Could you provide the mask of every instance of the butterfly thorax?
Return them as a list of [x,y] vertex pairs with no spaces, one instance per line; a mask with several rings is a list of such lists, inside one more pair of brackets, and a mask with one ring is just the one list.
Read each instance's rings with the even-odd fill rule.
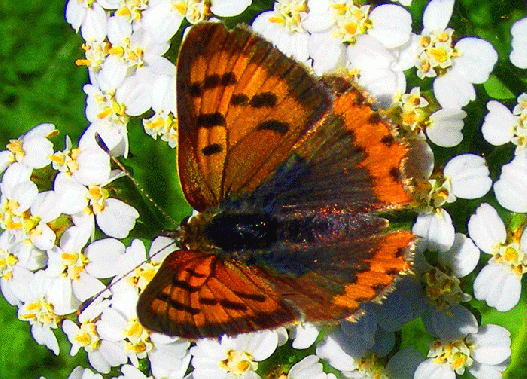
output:
[[217,254],[221,251],[230,252],[253,249],[267,249],[277,241],[278,222],[276,218],[264,212],[259,211],[235,212],[228,212],[213,210],[207,210],[196,215],[184,222],[176,232],[178,243],[182,249],[197,250]]

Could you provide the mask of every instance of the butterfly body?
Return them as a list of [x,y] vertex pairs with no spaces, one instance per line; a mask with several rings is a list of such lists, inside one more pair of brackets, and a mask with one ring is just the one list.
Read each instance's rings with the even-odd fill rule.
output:
[[405,207],[410,203],[404,167],[408,147],[397,139],[393,128],[372,110],[367,96],[350,81],[328,77],[323,82],[313,77],[300,65],[282,54],[266,41],[242,27],[228,32],[222,24],[203,23],[192,28],[182,46],[178,63],[177,88],[180,135],[178,155],[179,175],[186,199],[200,213],[182,224],[174,234],[181,249],[171,254],[142,294],[138,304],[138,316],[143,326],[156,331],[191,339],[235,334],[303,322],[334,322],[360,313],[360,304],[378,298],[391,289],[398,275],[408,269],[407,253],[414,238],[410,232],[388,230],[388,222],[377,213]]

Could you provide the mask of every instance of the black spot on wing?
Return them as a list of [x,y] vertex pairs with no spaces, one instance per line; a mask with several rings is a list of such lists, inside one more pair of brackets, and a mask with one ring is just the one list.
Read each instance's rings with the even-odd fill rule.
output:
[[252,97],[250,101],[250,105],[255,108],[272,107],[276,105],[277,101],[277,97],[274,93],[268,92],[262,92],[264,93],[257,94]]
[[221,78],[221,84],[225,86],[230,85],[236,84],[237,83],[237,79],[234,73],[232,72],[226,72],[228,73],[224,73]]
[[232,301],[225,299],[221,299],[219,302],[222,307],[233,310],[246,311],[248,308],[245,304]]
[[189,92],[191,97],[201,97],[202,95],[202,91],[200,83],[191,83],[188,88],[189,88]]
[[399,181],[402,179],[402,175],[400,170],[398,168],[394,167],[392,167],[389,172],[390,175],[394,180]]
[[288,123],[276,120],[268,120],[258,124],[256,127],[257,130],[269,130],[280,134],[284,134],[288,132],[289,128],[289,124]]
[[225,119],[222,113],[217,112],[215,113],[209,113],[201,114],[197,117],[197,121],[198,127],[210,128],[216,126],[225,126]]
[[221,77],[217,74],[212,74],[214,75],[210,75],[206,76],[203,82],[203,88],[205,89],[209,89],[217,87],[221,84]]
[[217,143],[216,143],[205,146],[202,150],[202,153],[207,156],[209,156],[221,152],[223,149],[221,145]]
[[175,287],[177,287],[192,293],[198,291],[200,287],[195,287],[191,286],[188,282],[184,281],[181,281],[174,278],[172,281],[172,285]]
[[201,310],[184,304],[176,300],[171,298],[167,295],[164,294],[159,296],[158,295],[157,299],[165,302],[171,306],[173,308],[182,311],[195,315],[201,313]]
[[390,134],[386,134],[388,135],[384,135],[381,139],[381,141],[384,145],[388,146],[392,146],[394,144],[395,140],[395,138]]
[[244,293],[236,291],[232,291],[239,297],[258,302],[265,302],[266,300],[265,296],[264,295],[256,294],[252,294]]

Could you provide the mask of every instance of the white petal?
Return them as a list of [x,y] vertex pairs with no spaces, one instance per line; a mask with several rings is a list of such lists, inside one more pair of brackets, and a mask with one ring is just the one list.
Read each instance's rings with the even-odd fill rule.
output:
[[82,23],[81,33],[84,40],[89,41],[103,41],[106,36],[107,26],[107,18],[106,13],[102,7],[96,3],[86,10],[86,13]]
[[155,76],[146,69],[143,69],[132,76],[128,76],[117,90],[115,96],[117,101],[125,105],[126,109],[126,114],[130,116],[138,116],[146,112],[150,108],[152,103],[151,98],[151,84],[154,80]]
[[238,15],[242,13],[252,2],[252,0],[213,0],[211,7],[211,11],[216,15],[222,17],[230,17]]
[[394,354],[386,366],[386,370],[389,378],[394,379],[413,379],[416,370],[419,365],[423,360],[421,354],[411,346],[405,348],[400,350]]
[[88,192],[87,188],[76,181],[68,175],[64,173],[59,173],[56,177],[54,183],[54,189],[57,194],[61,213],[72,214],[79,212],[85,208],[88,204],[87,196]]
[[412,229],[412,233],[423,238],[426,242],[427,249],[434,251],[446,251],[451,247],[454,241],[455,233],[450,215],[442,208],[439,213],[435,212],[423,215],[419,215]]
[[502,312],[510,310],[518,303],[521,292],[521,286],[520,277],[512,272],[508,267],[504,267],[500,265],[491,263],[483,268],[476,278],[473,285],[475,297],[479,300],[485,300],[489,306],[493,307]]
[[59,217],[60,213],[60,207],[58,202],[59,198],[55,192],[56,191],[48,191],[44,192],[40,192],[36,197],[30,208],[32,216],[38,216],[41,222],[46,223],[54,220]]
[[57,340],[50,328],[41,327],[36,324],[34,324],[31,329],[32,334],[36,342],[47,347],[49,349],[56,355],[58,355],[60,351]]
[[73,173],[73,178],[83,185],[104,185],[108,181],[110,173],[110,160],[109,155],[99,148],[84,149],[78,154],[77,161],[79,164],[79,169]]
[[515,156],[513,160],[508,164],[503,166],[499,180],[494,185],[494,192],[499,203],[505,208],[514,212],[523,213],[527,212],[527,157],[520,154]]
[[33,138],[24,139],[22,147],[25,153],[24,157],[22,161],[23,163],[32,168],[42,168],[46,166],[51,162],[50,157],[54,152],[53,148],[53,144],[47,138],[43,137],[35,137]]
[[472,343],[474,347],[471,353],[472,358],[477,362],[490,365],[500,364],[510,357],[511,353],[511,335],[509,331],[503,327],[492,324],[488,324],[481,327],[477,333],[471,335],[467,338],[467,342]]
[[344,65],[345,53],[346,49],[344,45],[331,36],[331,32],[325,32],[321,33],[314,33],[309,37],[308,48],[310,56],[313,58],[313,69],[317,75],[321,75],[326,72],[335,70],[338,67]]
[[493,247],[501,243],[504,243],[506,238],[506,230],[503,222],[494,208],[490,205],[484,202],[469,219],[468,227],[469,235],[479,248],[485,253],[490,254],[493,252]]
[[261,361],[266,359],[276,350],[278,342],[278,337],[276,332],[267,330],[248,334],[249,340],[247,346],[247,350],[252,353],[253,357],[256,361]]
[[466,116],[466,112],[460,109],[441,109],[441,110],[434,112],[430,117],[431,124],[426,129],[426,134],[431,141],[436,144],[443,147],[450,147],[458,145],[462,141],[463,137],[461,131],[464,125],[463,120]]
[[447,363],[443,364],[434,362],[434,359],[427,359],[418,366],[413,377],[415,379],[456,379],[456,373],[452,370],[451,365]]
[[441,31],[445,30],[451,17],[453,10],[454,0],[434,0],[429,2],[424,12],[423,17],[423,27],[424,25],[423,33],[427,33],[433,31]]
[[395,290],[387,294],[386,297],[377,308],[377,320],[379,325],[386,331],[393,332],[400,330],[402,326],[420,316],[424,310],[425,299],[422,292],[420,283],[410,276],[403,276],[395,285]]
[[292,334],[293,344],[292,342],[292,347],[296,349],[305,349],[311,346],[315,341],[319,334],[319,331],[315,325],[310,323],[304,323],[297,326],[291,330]]
[[[122,84],[126,77],[128,72],[128,67],[121,59],[113,55],[109,55],[102,64],[100,70],[97,74],[97,78],[100,89],[103,92],[113,92]],[[89,118],[89,121],[96,122],[98,118],[97,119]],[[88,110],[86,113],[88,114]]]
[[444,169],[444,175],[452,181],[452,189],[455,196],[467,199],[475,199],[483,196],[489,191],[492,184],[490,177],[490,172],[483,157],[471,154],[464,154],[453,157],[447,164]]
[[486,141],[493,145],[498,146],[510,142],[513,137],[512,127],[519,121],[516,115],[515,117],[508,108],[502,104],[494,100],[492,100],[487,103],[487,108],[489,112],[485,117],[482,127],[482,133]]
[[483,83],[487,80],[497,61],[498,57],[497,53],[493,46],[488,42],[482,39],[469,37],[459,40],[454,47],[459,50],[462,55],[453,61],[453,70],[463,77],[469,82],[478,84]]
[[466,105],[476,97],[474,86],[469,82],[458,74],[452,71],[448,71],[445,75],[436,78],[433,83],[434,93],[441,107],[451,109],[459,109]]
[[480,364],[474,361],[473,366],[469,367],[469,372],[477,379],[503,379],[503,372],[507,369],[508,363],[497,365],[492,365]]
[[86,250],[86,254],[89,261],[88,265],[86,266],[86,270],[89,274],[99,278],[107,278],[115,276],[120,268],[108,263],[117,261],[120,256],[124,254],[125,250],[125,247],[122,242],[112,238],[106,238],[94,242],[87,246]]
[[97,224],[102,231],[110,237],[121,238],[125,238],[134,226],[139,214],[133,207],[119,200],[111,198],[108,198],[105,203],[105,207],[103,211],[96,216]]
[[440,311],[433,305],[429,304],[426,308],[425,312],[422,317],[424,325],[427,331],[438,338],[447,340],[451,339],[464,338],[467,334],[477,332],[478,328],[478,323],[474,315],[467,309],[461,305],[457,304],[452,306],[446,310]]
[[336,335],[334,330],[333,332],[325,336],[322,340],[316,347],[316,355],[325,360],[333,367],[342,371],[350,371],[356,369],[358,366],[354,359],[343,348],[340,343],[345,340],[346,336],[341,333]]
[[433,171],[435,158],[433,151],[425,139],[418,139],[413,141],[410,146],[410,149],[407,155],[406,172],[410,177],[422,179],[428,179]]
[[162,1],[155,5],[149,6],[143,13],[143,25],[148,32],[153,34],[156,41],[169,41],[179,29],[184,18],[182,14],[173,9],[171,2],[167,1]]
[[459,278],[466,276],[475,268],[479,260],[480,255],[480,251],[476,246],[472,240],[461,233],[456,233],[454,242],[451,248],[447,251],[438,255],[438,258],[441,264],[452,269],[454,275]]
[[375,7],[369,16],[372,22],[373,27],[367,32],[380,41],[386,48],[392,48],[401,46],[408,42],[411,32],[411,16],[409,12],[402,7],[392,4],[387,4]]
[[73,291],[76,297],[82,302],[97,294],[106,288],[104,284],[100,281],[92,276],[84,272],[80,272],[80,279],[73,282]]
[[518,67],[523,69],[527,68],[527,27],[527,18],[524,18],[514,23],[511,29],[512,39],[511,43],[512,47],[512,50],[510,54],[510,59],[511,63]]
[[325,31],[335,24],[335,20],[331,12],[329,0],[308,0],[307,4],[309,11],[306,16],[302,21],[302,27],[311,33],[313,33]]

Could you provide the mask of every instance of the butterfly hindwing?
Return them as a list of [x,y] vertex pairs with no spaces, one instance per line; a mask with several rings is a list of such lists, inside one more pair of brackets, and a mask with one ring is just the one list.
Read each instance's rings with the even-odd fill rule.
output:
[[178,161],[180,178],[187,201],[199,211],[218,204],[222,199],[253,191],[289,156],[292,148],[331,108],[331,97],[324,85],[309,74],[306,69],[281,53],[267,41],[243,28],[227,31],[222,24],[204,23],[192,28],[184,41],[180,52],[177,69],[177,84],[179,131]]
[[178,336],[189,339],[218,336],[222,334],[232,335],[266,328],[270,328],[293,323],[298,319],[298,313],[289,305],[270,287],[266,273],[255,267],[244,266],[235,261],[225,261],[216,256],[193,250],[181,250],[173,253],[166,258],[156,275],[141,295],[138,305],[138,317],[144,327],[164,334]]

